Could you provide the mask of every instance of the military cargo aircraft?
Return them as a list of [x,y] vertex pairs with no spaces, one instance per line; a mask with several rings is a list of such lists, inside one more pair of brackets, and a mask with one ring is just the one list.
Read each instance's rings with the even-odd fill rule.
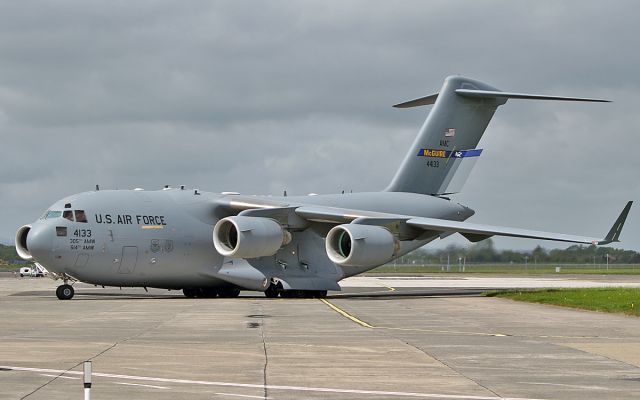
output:
[[384,264],[440,238],[459,233],[474,243],[494,235],[600,245],[618,241],[621,230],[631,206],[629,202],[604,238],[592,238],[464,222],[474,214],[473,210],[447,197],[458,192],[482,151],[476,147],[496,109],[511,99],[527,99],[602,102],[607,100],[503,92],[482,82],[459,76],[449,76],[438,93],[395,105],[398,109],[433,104],[432,109],[388,187],[380,192],[303,196],[251,196],[234,193],[207,193],[181,187],[158,190],[98,190],[72,195],[53,204],[37,221],[19,228],[15,240],[18,253],[24,260],[33,260],[48,268],[51,276],[64,280],[55,293],[60,300],[71,299],[74,295],[73,283],[79,281],[101,286],[160,288],[183,291],[185,297],[236,297],[242,290],[261,291],[268,297],[324,297],[328,290],[340,290],[339,281]]

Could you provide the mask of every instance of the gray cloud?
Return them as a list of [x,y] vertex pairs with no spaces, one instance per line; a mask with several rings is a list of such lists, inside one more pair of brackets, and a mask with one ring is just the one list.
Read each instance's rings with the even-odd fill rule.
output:
[[[458,73],[481,79],[503,90],[611,98],[612,105],[511,101],[498,111],[480,145],[486,149],[463,192],[456,199],[478,210],[475,221],[596,236],[606,230],[626,200],[638,197],[637,173],[640,163],[633,153],[637,144],[640,55],[635,51],[640,31],[635,20],[639,6],[634,2],[471,1],[343,2],[102,2],[0,2],[0,128],[2,142],[0,162],[0,240],[10,242],[17,227],[36,218],[52,202],[70,193],[89,190],[98,182],[104,187],[155,189],[165,184],[183,184],[211,191],[236,190],[247,193],[294,193],[380,190],[389,182],[429,109],[394,110],[390,104],[437,91],[446,75]],[[623,236],[625,248],[640,249],[640,230],[633,210]],[[531,248],[535,242],[500,239],[499,246]]]

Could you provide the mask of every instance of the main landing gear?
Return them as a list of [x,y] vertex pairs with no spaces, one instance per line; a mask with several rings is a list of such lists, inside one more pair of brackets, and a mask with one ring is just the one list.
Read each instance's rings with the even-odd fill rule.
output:
[[285,298],[326,298],[327,294],[327,290],[284,290],[280,292],[280,297]]
[[236,288],[212,288],[193,287],[189,288],[184,288],[183,291],[184,296],[188,298],[213,298],[217,297],[224,298],[233,298],[238,297],[240,293],[240,289]]
[[74,294],[74,290],[72,286],[68,284],[64,284],[59,286],[56,290],[56,296],[61,300],[69,300],[73,298]]
[[276,298],[279,296],[283,298],[324,298],[328,295],[326,290],[284,290],[280,284],[272,284],[264,291],[266,298]]

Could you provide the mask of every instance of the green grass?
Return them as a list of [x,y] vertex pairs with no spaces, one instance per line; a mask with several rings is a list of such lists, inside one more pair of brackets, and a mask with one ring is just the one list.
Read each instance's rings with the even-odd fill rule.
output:
[[568,264],[548,265],[536,265],[530,264],[526,266],[523,264],[480,264],[466,265],[463,272],[461,268],[457,265],[451,265],[448,272],[445,270],[447,266],[435,265],[401,265],[395,266],[390,263],[367,272],[369,274],[401,274],[405,273],[412,274],[427,273],[449,273],[458,274],[463,273],[467,274],[482,273],[517,274],[558,274],[555,267],[559,266],[560,270],[559,274],[616,274],[631,275],[640,274],[640,265],[611,265],[608,270],[604,265],[595,267],[590,264],[584,265],[572,265]]
[[484,296],[506,298],[519,301],[523,301],[590,310],[617,313],[622,313],[631,315],[640,316],[640,288],[588,288],[586,289],[557,289],[535,290],[515,290],[486,292]]

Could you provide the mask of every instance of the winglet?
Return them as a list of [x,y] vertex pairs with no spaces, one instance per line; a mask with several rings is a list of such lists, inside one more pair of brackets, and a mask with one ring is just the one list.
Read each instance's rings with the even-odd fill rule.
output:
[[600,241],[594,244],[601,245],[605,245],[614,242],[619,242],[619,237],[628,214],[633,203],[633,201],[629,201],[626,205],[617,219],[603,241]]

